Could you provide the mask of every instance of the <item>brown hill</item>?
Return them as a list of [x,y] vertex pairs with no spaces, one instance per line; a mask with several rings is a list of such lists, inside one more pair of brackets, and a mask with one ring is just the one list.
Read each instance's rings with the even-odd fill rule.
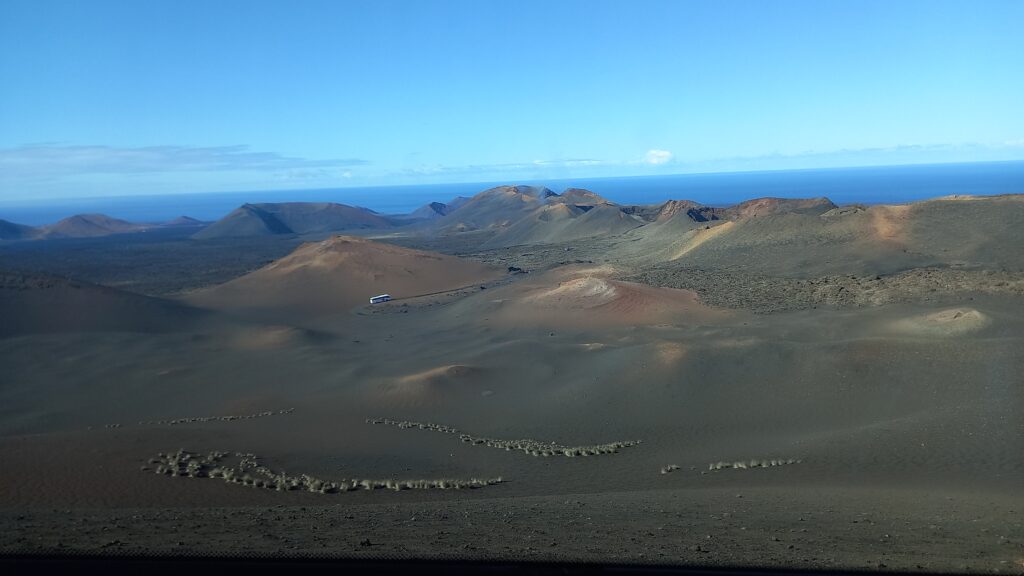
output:
[[779,214],[790,213],[819,215],[838,207],[827,198],[821,197],[820,198],[802,199],[768,198],[758,198],[740,203],[725,210],[726,218],[735,219],[748,218],[773,214]]
[[291,254],[261,269],[225,284],[191,294],[186,300],[202,307],[254,312],[265,317],[295,317],[300,318],[345,312],[355,306],[367,304],[369,296],[386,293],[397,299],[450,290],[495,279],[502,275],[501,271],[479,263],[445,255],[400,247],[349,236],[336,236],[322,242],[302,245]]
[[654,324],[688,324],[722,320],[730,317],[732,313],[703,306],[694,291],[660,288],[612,279],[618,271],[610,266],[582,266],[570,265],[552,270],[493,291],[488,297],[494,309],[484,314],[482,310],[476,315],[494,317],[504,324],[519,326],[553,326],[563,329]]

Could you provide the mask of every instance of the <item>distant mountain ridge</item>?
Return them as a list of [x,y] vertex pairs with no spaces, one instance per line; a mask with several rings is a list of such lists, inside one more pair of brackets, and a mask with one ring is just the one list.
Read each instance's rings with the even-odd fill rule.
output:
[[207,225],[207,223],[194,218],[183,215],[166,222],[162,225],[169,227],[203,226]]
[[150,224],[136,223],[97,213],[72,215],[53,224],[36,227],[0,220],[0,240],[27,240],[50,239],[94,238],[126,233],[141,232],[152,229],[174,227],[194,227],[205,226],[204,222],[185,216],[181,216],[165,223]]
[[420,228],[430,233],[444,235],[472,232],[491,235],[481,241],[481,248],[494,248],[506,246],[564,242],[599,236],[617,235],[654,224],[667,225],[680,231],[690,230],[700,224],[720,220],[738,220],[783,213],[820,214],[837,207],[826,198],[802,199],[760,198],[725,208],[711,207],[687,200],[669,200],[659,205],[622,206],[610,201],[589,190],[570,188],[559,194],[543,187],[527,186],[500,186],[483,191],[467,200],[457,211],[446,212],[439,210]]
[[313,203],[294,202],[290,203],[276,203],[244,204],[221,219],[195,234],[193,238],[202,239],[229,237],[264,236],[282,234],[296,234],[361,229],[382,229],[394,226],[392,221],[368,209],[333,203]]
[[[756,198],[730,206],[709,206],[690,200],[671,200],[651,205],[620,205],[586,189],[570,188],[559,194],[545,187],[508,185],[489,188],[469,198],[457,197],[447,203],[433,202],[405,215],[382,215],[368,209],[334,203],[274,203],[244,204],[210,225],[183,216],[162,224],[137,224],[99,214],[80,214],[38,229],[0,220],[0,240],[11,241],[56,238],[97,237],[166,227],[197,228],[193,238],[200,239],[390,230],[408,238],[441,239],[465,233],[473,246],[483,250],[520,246],[567,243],[599,238],[640,258],[707,266],[726,259],[766,269],[781,257],[797,263],[807,259],[800,252],[827,246],[836,253],[827,270],[838,267],[835,263],[877,253],[876,260],[895,270],[915,254],[928,254],[936,264],[950,261],[957,254],[966,261],[984,248],[976,222],[986,221],[987,232],[1009,241],[1014,238],[1013,223],[1021,220],[1022,195],[939,198],[902,205],[838,206],[827,198]],[[961,241],[942,234],[939,229],[959,231]],[[877,263],[865,262],[864,269],[873,269]],[[926,223],[933,218],[942,225],[937,227]]]

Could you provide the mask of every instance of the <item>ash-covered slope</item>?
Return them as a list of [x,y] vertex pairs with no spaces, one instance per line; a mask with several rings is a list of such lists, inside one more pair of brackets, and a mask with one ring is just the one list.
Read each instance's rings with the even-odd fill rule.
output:
[[369,297],[381,293],[388,293],[396,299],[450,290],[491,280],[502,276],[503,272],[480,263],[440,254],[411,249],[349,236],[336,236],[322,242],[305,244],[289,255],[259,270],[221,285],[186,296],[186,301],[202,307],[229,310],[249,311],[266,316],[304,319],[321,315],[343,312],[366,302]]
[[493,238],[482,244],[484,248],[534,244],[571,242],[588,238],[618,235],[643,225],[642,221],[635,217],[626,213],[618,206],[610,204],[602,204],[594,206],[581,206],[557,202],[553,202],[537,209],[497,233]]
[[0,338],[25,334],[61,332],[165,332],[186,329],[208,314],[176,302],[136,294],[98,285],[47,275],[0,271]]
[[223,218],[194,235],[198,239],[229,237],[264,236],[279,234],[296,234],[361,229],[380,229],[392,227],[392,222],[380,215],[365,209],[334,203],[317,203],[295,202],[293,203],[274,203],[246,204],[236,209]]

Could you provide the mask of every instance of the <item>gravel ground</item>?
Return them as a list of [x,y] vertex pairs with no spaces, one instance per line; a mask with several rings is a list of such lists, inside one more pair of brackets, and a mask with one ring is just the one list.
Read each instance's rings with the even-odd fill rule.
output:
[[0,510],[0,552],[84,552],[108,554],[239,555],[547,560],[764,567],[1008,573],[1024,573],[1023,502],[1019,496],[976,495],[905,490],[817,489],[751,489],[673,490],[460,501],[309,507],[93,510]]

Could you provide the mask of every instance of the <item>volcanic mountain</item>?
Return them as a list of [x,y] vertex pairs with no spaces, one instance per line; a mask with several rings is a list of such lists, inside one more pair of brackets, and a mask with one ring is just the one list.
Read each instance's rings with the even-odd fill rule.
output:
[[711,219],[700,221],[694,207],[678,206],[673,215],[665,217],[666,209],[649,224],[628,233],[624,249],[647,261],[675,263],[686,267],[715,268],[725,264],[775,276],[802,277],[836,273],[885,274],[922,266],[951,266],[966,262],[1019,269],[1024,266],[1024,252],[996,249],[1000,246],[1020,245],[1024,240],[1019,224],[1024,217],[1024,195],[1011,196],[940,198],[906,205],[836,206],[826,199],[798,200],[758,199],[727,208],[717,208],[710,212]]
[[102,214],[80,214],[69,217],[47,226],[35,227],[0,220],[0,240],[49,239],[74,238],[94,238],[126,233],[139,232],[155,228],[188,227],[200,227],[206,223],[186,216],[182,216],[161,224],[141,224],[118,219]]
[[281,315],[302,318],[344,312],[357,305],[366,304],[368,297],[386,292],[396,299],[439,292],[482,283],[500,277],[502,272],[486,265],[445,255],[400,247],[349,236],[336,236],[322,242],[304,244],[289,255],[259,270],[221,285],[194,293],[185,299],[202,307],[231,310],[249,310],[266,317]]
[[767,197],[749,200],[723,210],[724,215],[730,219],[741,219],[768,215],[793,213],[798,214],[819,215],[838,207],[828,199],[823,197],[806,199],[790,199]]
[[4,220],[0,220],[0,240],[17,240],[35,238],[39,236],[40,232],[38,229],[30,226],[18,224]]
[[392,218],[406,221],[413,220],[425,220],[429,221],[437,219],[447,215],[453,212],[465,204],[471,198],[458,196],[446,203],[440,202],[431,202],[419,208],[408,214],[398,215],[391,215]]
[[296,202],[292,203],[277,203],[245,204],[193,236],[198,239],[229,237],[262,236],[281,234],[297,234],[345,230],[390,228],[393,224],[389,220],[378,214],[369,210],[336,203],[315,203]]
[[543,243],[567,242],[587,238],[618,235],[643,225],[641,220],[622,211],[621,207],[608,203],[593,205],[581,205],[552,201],[528,214],[496,233],[493,238],[482,244],[483,248]]
[[470,198],[455,211],[433,220],[426,230],[442,235],[473,231],[487,234],[481,242],[483,248],[568,241],[597,236],[619,234],[642,225],[642,221],[626,212],[623,208],[585,189],[569,189],[560,195],[546,188],[529,186],[501,186],[484,191]]
[[416,219],[432,219],[439,218],[445,215],[449,212],[448,206],[446,204],[439,202],[432,202],[423,206],[412,212],[409,216]]
[[479,193],[464,202],[457,210],[435,220],[431,225],[431,229],[442,234],[446,234],[477,230],[497,230],[507,226],[541,207],[545,206],[550,198],[557,197],[556,193],[546,188],[529,186],[499,186]]
[[41,235],[47,238],[78,238],[97,237],[123,233],[136,232],[146,230],[148,226],[110,217],[103,214],[80,214],[66,218],[55,223],[41,228]]
[[162,225],[168,227],[193,227],[202,226],[206,224],[205,222],[183,215],[163,223]]

